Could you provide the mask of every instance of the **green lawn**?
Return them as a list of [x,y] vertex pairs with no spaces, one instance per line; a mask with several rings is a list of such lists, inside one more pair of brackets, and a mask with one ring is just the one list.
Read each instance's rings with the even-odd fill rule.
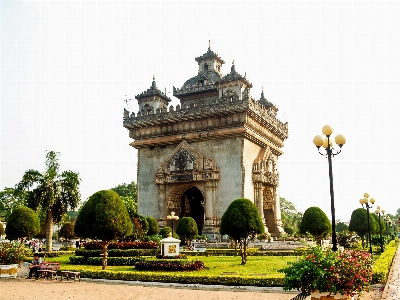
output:
[[[221,275],[225,274],[238,275],[245,275],[264,276],[268,275],[273,276],[278,275],[283,276],[283,274],[278,272],[278,270],[287,266],[287,262],[296,260],[296,257],[290,256],[249,256],[246,266],[241,265],[241,260],[240,256],[235,257],[229,256],[198,256],[196,257],[188,257],[188,259],[199,260],[204,262],[206,269],[201,271],[195,271],[196,273],[200,273],[206,275]],[[72,267],[76,268],[78,267],[83,270],[100,271],[102,266],[82,265],[72,265],[69,261],[69,256],[61,256],[63,257],[46,258],[46,261],[53,262],[61,262],[61,269],[68,269],[68,267]],[[135,269],[131,266],[108,266],[106,270],[121,271],[128,271],[135,272]],[[186,273],[184,272],[174,272],[177,273]]]

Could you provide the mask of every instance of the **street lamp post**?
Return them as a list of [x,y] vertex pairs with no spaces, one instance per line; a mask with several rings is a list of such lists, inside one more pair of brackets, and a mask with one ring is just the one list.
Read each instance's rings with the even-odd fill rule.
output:
[[[364,193],[364,198],[360,199],[359,201],[363,208],[364,208],[364,203],[367,211],[368,228],[369,238],[369,248],[370,248],[369,252],[372,254],[371,236],[370,223],[370,218],[369,209],[373,207],[373,205],[375,202],[376,201],[372,198],[369,199],[369,195],[368,193]],[[369,206],[369,201],[372,204],[370,205]]]
[[179,217],[177,216],[175,216],[175,212],[171,211],[171,214],[166,217],[168,218],[166,219],[171,220],[172,226],[172,238],[174,235],[174,222],[175,220],[179,220]]
[[377,208],[375,212],[377,214],[378,214],[379,225],[380,231],[380,244],[381,252],[382,254],[384,250],[383,247],[382,233],[381,222],[381,215],[384,215],[385,210],[381,210],[380,207],[381,206],[377,206]]
[[[336,224],[335,215],[334,194],[333,185],[332,162],[332,157],[338,155],[341,151],[342,146],[345,144],[346,140],[344,136],[340,134],[335,137],[335,142],[340,148],[339,152],[334,153],[332,147],[333,143],[330,137],[333,131],[329,125],[325,125],[322,129],[323,134],[326,136],[325,141],[322,136],[318,135],[314,137],[313,142],[317,148],[319,153],[323,156],[328,158],[329,171],[330,189],[331,203],[332,225],[332,246],[333,244],[332,250],[337,252],[337,243],[335,226]],[[322,145],[326,152],[327,153],[321,153],[319,150]]]

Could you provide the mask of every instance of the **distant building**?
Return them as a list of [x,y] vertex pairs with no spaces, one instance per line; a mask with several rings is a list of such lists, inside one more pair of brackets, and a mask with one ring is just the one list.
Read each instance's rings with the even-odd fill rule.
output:
[[207,235],[210,240],[219,230],[220,219],[232,200],[243,197],[253,200],[271,235],[278,236],[282,234],[280,204],[278,157],[283,153],[281,149],[288,136],[288,126],[277,119],[277,107],[266,99],[263,90],[259,100],[254,99],[250,93],[252,85],[245,76],[238,73],[233,61],[229,74],[222,75],[224,60],[209,48],[207,52],[195,59],[199,67],[197,75],[189,79],[179,88],[173,87],[173,95],[181,101],[176,107],[171,105],[171,99],[157,87],[154,77],[150,88],[135,97],[140,105],[137,114],[124,111],[123,126],[129,130],[129,136],[134,140],[130,145],[138,149],[138,212],[143,215],[157,218],[160,226],[171,226],[165,217],[173,211],[180,217],[190,216],[195,219],[200,233]]

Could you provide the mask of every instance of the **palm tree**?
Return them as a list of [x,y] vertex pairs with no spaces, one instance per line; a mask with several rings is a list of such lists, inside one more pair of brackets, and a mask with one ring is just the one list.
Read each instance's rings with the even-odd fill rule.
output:
[[51,151],[46,153],[46,168],[44,174],[32,169],[26,171],[17,187],[20,190],[27,190],[28,194],[28,206],[36,211],[43,209],[46,213],[46,252],[52,252],[52,244],[53,228],[54,224],[60,222],[64,214],[69,210],[75,209],[80,201],[80,195],[79,188],[80,180],[77,173],[70,171],[63,171],[60,175],[59,171],[58,152]]

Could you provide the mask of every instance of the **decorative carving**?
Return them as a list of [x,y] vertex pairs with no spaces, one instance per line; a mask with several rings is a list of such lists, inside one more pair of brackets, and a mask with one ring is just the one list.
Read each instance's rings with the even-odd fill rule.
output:
[[273,198],[273,194],[272,187],[265,186],[263,189],[264,209],[274,210],[275,202]]
[[260,182],[274,186],[279,186],[279,175],[273,155],[272,155],[270,147],[265,147],[260,150],[258,157],[254,160],[253,165],[253,182]]
[[179,182],[206,181],[211,180],[219,180],[219,170],[215,162],[212,158],[206,157],[192,147],[184,139],[177,147],[167,160],[160,165],[156,174],[156,183],[161,184]]

